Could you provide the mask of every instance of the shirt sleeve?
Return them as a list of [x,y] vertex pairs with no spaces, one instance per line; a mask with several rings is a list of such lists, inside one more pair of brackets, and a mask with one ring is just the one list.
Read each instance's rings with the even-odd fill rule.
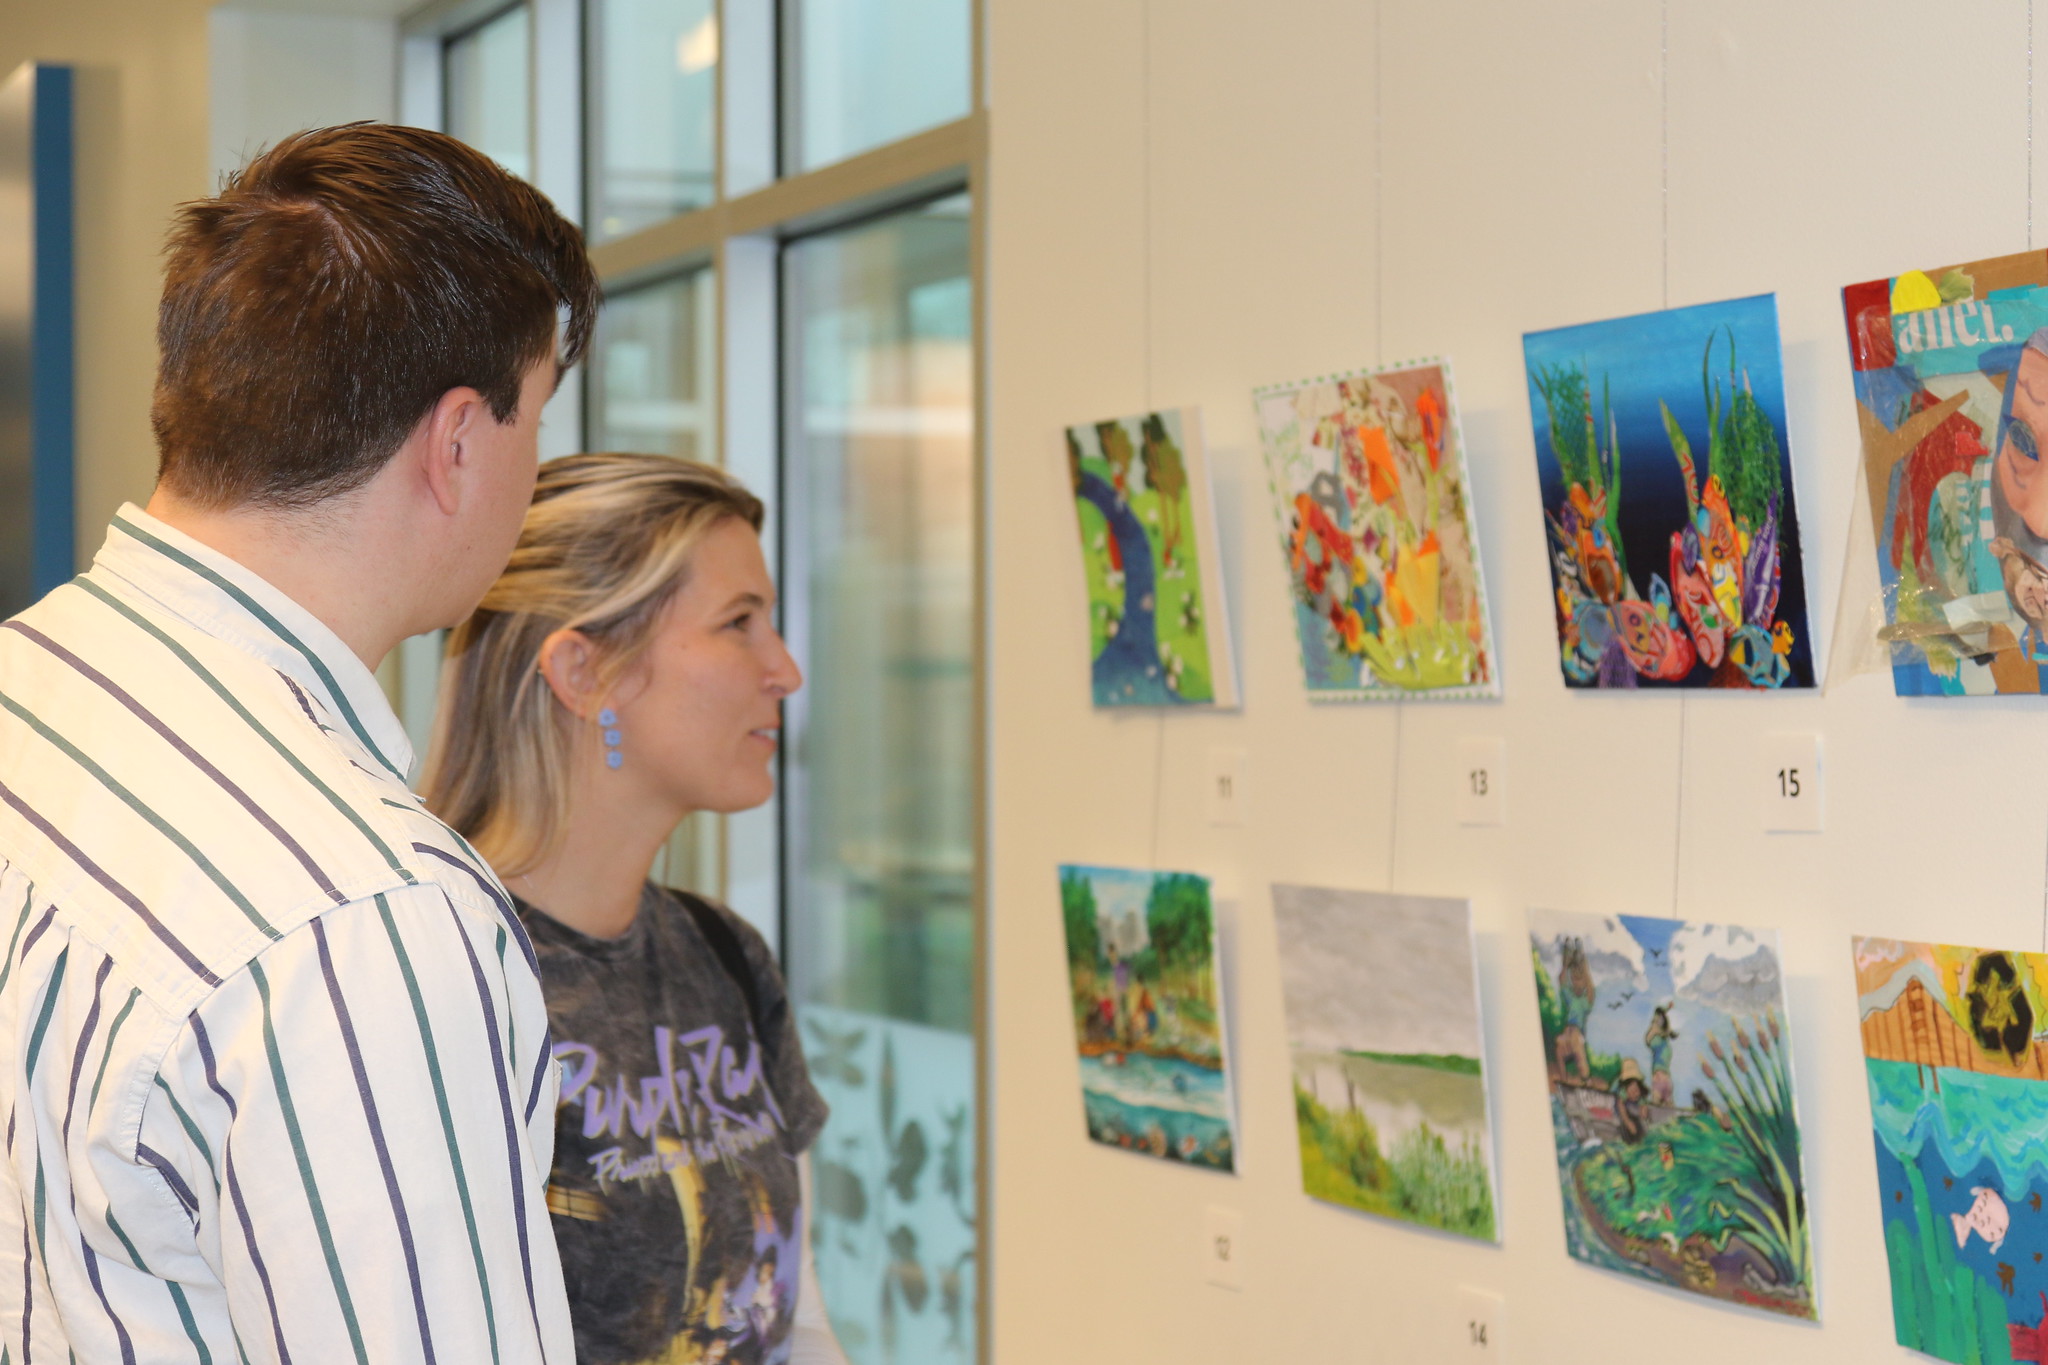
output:
[[796,1015],[782,973],[764,939],[756,929],[724,906],[714,907],[735,930],[753,974],[763,1046],[769,1060],[769,1080],[783,1114],[792,1152],[803,1153],[814,1143],[830,1115],[830,1106],[814,1086],[806,1061]]
[[542,1191],[551,1155],[555,1079],[536,980],[503,921],[426,884],[338,908],[286,936],[206,999],[171,1045],[144,1113],[137,1159],[155,1167],[190,1219],[202,1255],[224,1288],[237,1339],[250,1363],[496,1361],[501,1365],[571,1365],[574,1348]]

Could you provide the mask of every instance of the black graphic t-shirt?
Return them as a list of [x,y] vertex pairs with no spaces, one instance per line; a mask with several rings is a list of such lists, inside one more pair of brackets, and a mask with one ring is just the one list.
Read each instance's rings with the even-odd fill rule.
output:
[[775,1365],[789,1356],[802,1244],[798,1158],[822,1129],[828,1108],[811,1083],[780,972],[759,933],[722,906],[702,904],[730,927],[749,969],[763,1036],[757,1036],[746,995],[677,893],[648,885],[632,929],[616,940],[597,939],[573,930],[521,901],[517,907],[537,951],[562,1080],[548,1200],[566,1281],[580,1365],[713,1365]]

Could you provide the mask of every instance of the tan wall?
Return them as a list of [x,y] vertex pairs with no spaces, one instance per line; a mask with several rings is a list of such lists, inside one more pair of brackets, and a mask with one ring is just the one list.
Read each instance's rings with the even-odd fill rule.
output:
[[[994,1348],[997,1362],[1442,1364],[1483,1358],[1463,1344],[1461,1284],[1506,1294],[1506,1363],[1906,1362],[1893,1328],[1850,934],[2031,949],[2041,942],[2048,719],[2035,701],[1899,701],[1885,676],[1854,677],[1819,696],[1568,695],[1561,682],[1520,339],[1531,329],[1776,290],[1810,618],[1827,660],[1858,480],[1856,423],[1838,290],[1847,282],[2047,245],[2048,100],[2029,90],[2027,6],[2017,3],[1568,0],[986,0],[992,124],[988,306],[991,704]],[[1816,1329],[1658,1289],[1567,1259],[1525,911],[1666,914],[1779,928],[1814,1222],[1822,1325]],[[1305,696],[1250,393],[1255,385],[1430,354],[1452,360],[1506,694],[1501,702],[1310,706]],[[1270,882],[1470,896],[1479,940],[1503,1245],[1485,1247],[1313,1202],[1302,1193]],[[1216,877],[1242,1164],[1234,1177],[1153,1161],[1086,1141],[1073,1045],[1054,865],[1062,860],[1201,871]],[[1090,708],[1084,592],[1062,426],[1186,403],[1202,406],[1245,705],[1234,713],[1120,716]],[[1825,831],[1764,833],[1762,733],[1825,734]],[[1458,741],[1469,734],[1507,742],[1506,825],[1457,823]],[[1211,1205],[1241,1212],[1242,1293],[1206,1286],[1197,1259]],[[1246,750],[1242,826],[1211,826],[1205,797],[1212,746]],[[1930,78],[1941,43],[1966,33],[1968,79]]]
[[89,560],[112,513],[123,499],[145,499],[153,482],[156,457],[147,418],[155,363],[153,331],[161,239],[174,204],[205,193],[209,178],[207,0],[65,0],[61,3],[22,3],[0,4],[0,73],[31,59],[72,64],[77,68],[77,245],[78,519],[80,560]]

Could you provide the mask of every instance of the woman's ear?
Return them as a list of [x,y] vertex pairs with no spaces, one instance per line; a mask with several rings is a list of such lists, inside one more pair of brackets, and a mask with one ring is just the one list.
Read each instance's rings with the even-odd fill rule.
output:
[[589,637],[573,628],[555,630],[543,640],[539,653],[538,669],[560,704],[578,719],[591,719],[598,704],[595,644]]

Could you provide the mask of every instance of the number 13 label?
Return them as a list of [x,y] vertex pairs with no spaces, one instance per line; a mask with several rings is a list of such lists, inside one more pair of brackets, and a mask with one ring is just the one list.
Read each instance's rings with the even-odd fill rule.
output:
[[1467,737],[1459,738],[1456,748],[1456,808],[1459,823],[1467,825],[1500,825],[1504,823],[1505,771],[1505,741],[1499,737]]

